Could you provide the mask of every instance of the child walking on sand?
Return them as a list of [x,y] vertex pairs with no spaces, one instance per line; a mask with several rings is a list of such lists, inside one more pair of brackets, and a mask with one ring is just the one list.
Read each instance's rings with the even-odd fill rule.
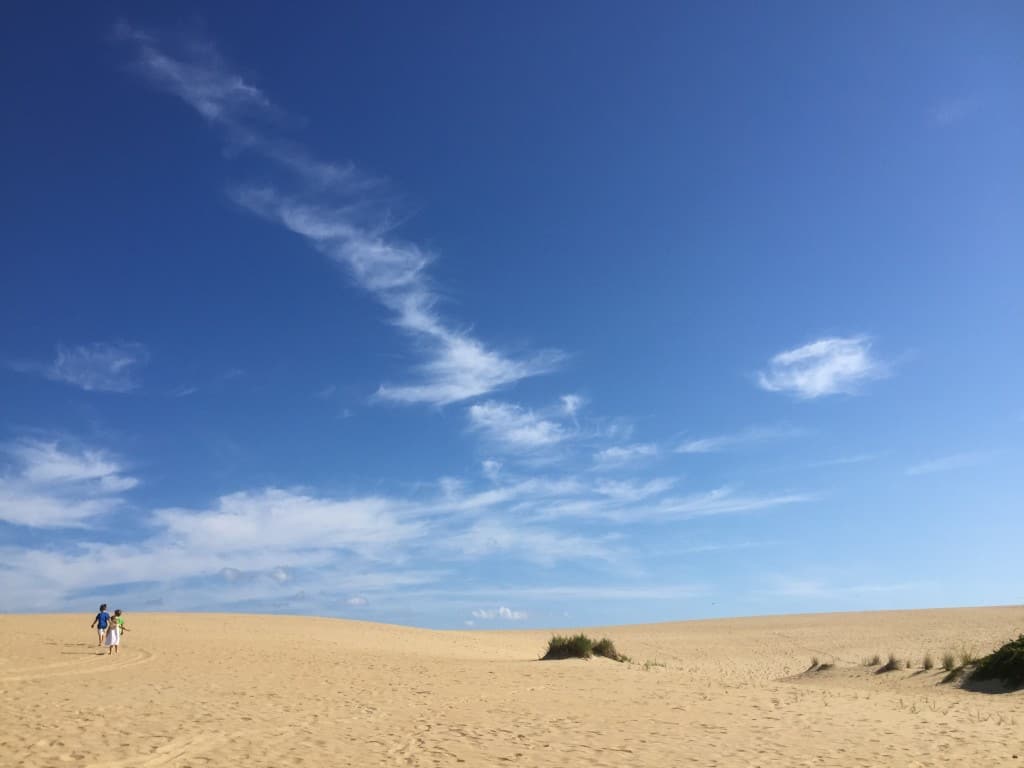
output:
[[99,612],[94,619],[91,626],[97,628],[98,640],[98,645],[103,646],[105,637],[110,621],[110,615],[107,611],[107,604],[101,604],[99,607]]
[[111,619],[108,623],[107,629],[104,642],[104,645],[108,647],[108,655],[117,654],[120,640],[120,629],[116,619]]

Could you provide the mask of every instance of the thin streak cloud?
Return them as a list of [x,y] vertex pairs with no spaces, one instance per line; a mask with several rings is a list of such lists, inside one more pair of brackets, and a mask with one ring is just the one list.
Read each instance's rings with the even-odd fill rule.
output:
[[957,470],[980,465],[988,458],[986,454],[978,452],[965,452],[945,456],[914,464],[906,469],[906,474],[912,476],[932,474]]
[[[225,130],[228,140],[293,171],[309,182],[298,196],[281,194],[275,185],[236,188],[231,195],[238,205],[303,237],[313,248],[346,267],[358,285],[391,311],[395,325],[412,336],[425,360],[417,366],[418,379],[409,383],[379,385],[375,399],[400,403],[426,403],[441,406],[484,395],[523,379],[555,371],[565,357],[561,351],[549,349],[515,358],[488,347],[484,342],[444,321],[436,309],[438,299],[425,272],[434,257],[413,243],[394,238],[387,214],[373,214],[374,201],[363,196],[369,186],[353,168],[316,161],[303,147],[269,135],[263,125],[282,114],[261,90],[233,72],[210,44],[192,42],[177,56],[172,55],[151,35],[122,24],[117,27],[117,36],[136,46],[138,70],[157,88],[175,94],[209,121]],[[336,202],[338,194],[348,199],[344,205]]]

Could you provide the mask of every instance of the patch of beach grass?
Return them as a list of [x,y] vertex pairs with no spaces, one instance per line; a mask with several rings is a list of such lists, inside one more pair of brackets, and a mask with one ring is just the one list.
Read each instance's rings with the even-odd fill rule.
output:
[[997,649],[992,653],[978,660],[975,668],[971,676],[971,680],[1000,680],[1006,687],[1013,688],[1024,686],[1024,633],[1016,639],[1009,642]]
[[582,633],[571,636],[554,635],[550,640],[548,648],[541,660],[553,660],[573,658],[589,659],[593,654],[593,640]]
[[618,652],[612,640],[608,638],[602,638],[601,640],[593,644],[592,651],[593,655],[611,659],[620,662],[628,661],[628,657],[623,655]]
[[599,641],[595,641],[583,633],[570,636],[555,635],[550,639],[548,648],[541,660],[553,660],[573,658],[589,659],[593,656],[599,656],[621,662],[629,661],[628,657],[619,653],[614,644],[609,638],[603,638]]

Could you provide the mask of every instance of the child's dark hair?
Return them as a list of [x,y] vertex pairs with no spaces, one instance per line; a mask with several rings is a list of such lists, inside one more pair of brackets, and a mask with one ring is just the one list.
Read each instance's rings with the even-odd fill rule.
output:
[[103,603],[105,604],[101,604],[99,608],[100,611],[103,611],[107,609],[107,604]]
[[116,616],[120,616],[122,612],[121,609],[117,609],[114,611],[114,615]]

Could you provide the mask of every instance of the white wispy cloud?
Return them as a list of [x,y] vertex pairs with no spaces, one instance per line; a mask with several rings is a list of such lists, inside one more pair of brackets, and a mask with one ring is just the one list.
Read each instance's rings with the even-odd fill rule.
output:
[[490,348],[466,332],[456,331],[446,324],[435,310],[437,299],[424,272],[432,258],[415,245],[388,238],[384,229],[370,230],[357,223],[348,207],[330,210],[313,207],[283,197],[268,189],[242,189],[235,192],[235,200],[245,208],[276,221],[305,238],[316,248],[334,260],[347,266],[358,283],[392,311],[395,325],[419,339],[427,360],[418,366],[420,382],[401,385],[381,385],[376,394],[379,399],[405,403],[423,402],[444,405],[486,394],[525,378],[550,372],[560,364],[564,356],[556,350],[545,350],[523,359],[512,359]]
[[565,394],[560,399],[562,410],[567,417],[574,417],[584,404],[584,400],[580,395],[574,394]]
[[763,542],[743,541],[734,543],[709,543],[692,545],[678,550],[680,553],[691,554],[701,554],[705,553],[744,550],[766,546]]
[[982,464],[989,458],[988,454],[977,452],[964,452],[940,457],[912,465],[906,469],[906,474],[911,476],[937,473],[967,468]]
[[371,497],[340,500],[320,497],[293,489],[269,488],[259,491],[239,492],[219,497],[215,505],[205,509],[168,508],[154,511],[153,520],[171,539],[192,551],[239,552],[265,551],[271,546],[289,551],[330,549],[350,551],[371,559],[389,552],[400,543],[421,537],[425,530],[423,523],[409,517],[410,507],[391,499]]
[[361,189],[375,185],[375,180],[361,175],[352,165],[326,162],[313,157],[300,144],[269,134],[266,130],[287,120],[287,115],[259,88],[234,71],[210,42],[194,37],[179,40],[177,45],[168,47],[167,41],[120,21],[114,28],[115,37],[135,46],[137,56],[134,62],[135,69],[156,87],[178,97],[210,122],[224,130],[232,150],[254,152],[276,163],[304,180],[322,188]]
[[475,559],[496,554],[509,555],[550,567],[561,561],[594,559],[609,561],[615,559],[615,553],[605,540],[561,531],[547,527],[520,523],[512,523],[496,519],[484,519],[476,522],[468,529],[444,539],[443,546],[462,556]]
[[118,38],[133,42],[138,46],[139,58],[137,64],[153,82],[183,99],[209,120],[216,121],[234,120],[252,112],[259,113],[272,110],[271,102],[260,90],[226,68],[222,59],[213,47],[194,39],[187,41],[187,55],[191,60],[167,56],[157,45],[154,37],[122,21],[115,25],[114,32]]
[[561,518],[575,518],[626,523],[675,521],[729,514],[737,514],[812,501],[817,497],[801,493],[763,494],[745,494],[726,488],[680,496],[668,496],[664,495],[674,484],[670,478],[657,478],[646,482],[620,483],[601,481],[574,494],[553,500],[533,499],[530,508],[539,519],[554,520]]
[[[709,515],[737,513],[806,501],[811,497],[797,494],[740,494],[727,489],[686,496],[669,496],[674,478],[612,479],[586,477],[499,478],[483,491],[458,478],[446,478],[409,498],[380,496],[331,497],[301,488],[257,488],[221,495],[208,504],[137,513],[147,534],[131,544],[107,544],[101,531],[94,541],[79,541],[65,548],[0,548],[4,586],[29,597],[39,608],[58,609],[85,584],[109,584],[108,562],[117,562],[118,594],[133,595],[140,603],[157,590],[165,605],[218,607],[228,610],[332,610],[361,605],[354,598],[372,599],[378,609],[387,594],[439,582],[450,568],[463,568],[467,562],[497,558],[550,568],[571,563],[623,563],[633,558],[625,524],[675,521]],[[71,450],[49,442],[24,440],[7,446],[13,464],[0,483],[0,520],[33,526],[78,525],[124,504],[123,492],[137,482],[106,452]]]
[[640,459],[653,457],[658,454],[657,444],[649,443],[643,444],[632,444],[620,446],[613,446],[596,452],[593,457],[595,465],[600,468],[610,468],[632,463]]
[[[658,584],[610,586],[599,586],[580,584],[559,584],[541,587],[482,588],[466,589],[453,588],[444,590],[443,595],[473,598],[511,598],[525,600],[670,600],[688,599],[707,594],[710,589],[704,584]],[[443,593],[426,589],[412,591],[410,595],[423,596],[439,595]]]
[[800,493],[751,495],[740,494],[728,488],[721,488],[709,492],[662,500],[651,512],[657,516],[682,519],[749,512],[781,506],[814,501],[814,496]]
[[676,452],[689,454],[717,452],[730,448],[742,445],[778,439],[793,437],[803,434],[802,430],[791,427],[752,427],[740,432],[687,440],[675,448]]
[[758,373],[758,384],[766,391],[790,392],[801,398],[810,399],[833,394],[855,392],[863,382],[886,375],[886,365],[871,356],[871,341],[865,336],[842,338],[826,338],[775,355],[769,363],[768,369]]
[[[408,384],[381,384],[375,397],[392,402],[444,405],[480,396],[527,378],[553,371],[565,356],[555,349],[515,358],[495,350],[467,332],[445,322],[435,308],[439,299],[425,272],[433,257],[416,245],[394,237],[389,215],[373,213],[373,201],[364,197],[368,187],[352,167],[319,162],[297,145],[269,136],[259,119],[281,114],[264,93],[231,70],[211,45],[192,42],[175,57],[152,36],[121,24],[118,35],[137,46],[139,69],[155,86],[174,93],[211,122],[224,128],[232,142],[283,165],[310,182],[298,197],[283,195],[274,186],[237,188],[232,195],[241,206],[302,236],[311,246],[348,269],[354,280],[393,313],[393,323],[416,339],[425,360],[417,366],[418,379]],[[342,205],[333,201],[339,193],[348,199]]]
[[493,440],[510,449],[519,450],[542,448],[552,446],[563,441],[569,436],[569,432],[560,424],[545,418],[530,410],[518,405],[494,401],[488,401],[469,406],[468,413],[472,428],[483,432]]
[[862,463],[872,461],[878,458],[878,454],[856,454],[849,456],[841,457],[813,462],[808,465],[812,467],[819,467],[838,466]]
[[500,606],[495,609],[481,609],[473,610],[471,615],[477,619],[489,620],[500,619],[514,621],[524,620],[528,618],[528,614],[524,611],[512,610],[505,606]]
[[10,367],[19,372],[39,374],[51,380],[67,383],[88,391],[123,393],[129,392],[139,387],[138,371],[148,360],[149,355],[145,345],[135,342],[98,342],[84,345],[72,346],[58,345],[54,360],[48,363],[30,362],[13,362]]
[[124,473],[124,469],[116,459],[105,453],[93,449],[67,450],[54,441],[25,438],[3,446],[1,451],[10,458],[11,465],[6,473],[0,476],[0,520],[17,525],[38,528],[81,527],[92,519],[112,511],[123,504],[122,494],[138,485],[138,479]]
[[597,494],[619,501],[636,502],[667,492],[675,485],[675,480],[671,478],[654,478],[644,482],[620,481],[601,480],[595,483],[594,489]]
[[484,476],[493,481],[497,480],[500,474],[503,465],[500,461],[492,459],[486,459],[481,464],[481,468]]

